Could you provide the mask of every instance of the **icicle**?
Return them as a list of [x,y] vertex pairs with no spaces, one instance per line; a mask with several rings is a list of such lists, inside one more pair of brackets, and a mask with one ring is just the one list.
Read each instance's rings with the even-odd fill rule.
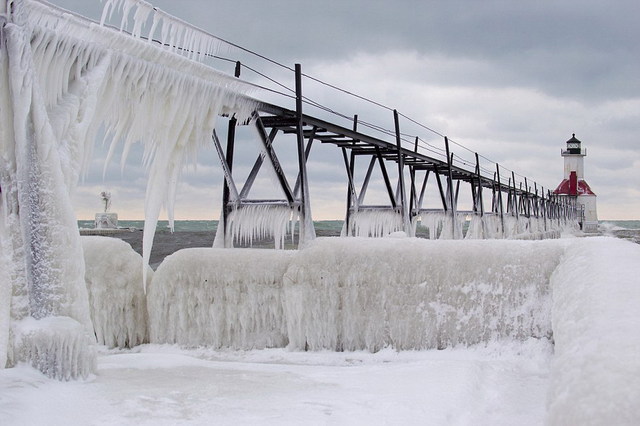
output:
[[393,210],[365,210],[354,212],[350,217],[349,235],[360,237],[382,237],[390,234],[394,232],[403,230],[403,222],[401,214]]
[[[148,41],[152,41],[157,28],[160,27],[160,44],[170,51],[184,56],[192,60],[202,61],[205,57],[215,55],[219,49],[221,42],[218,38],[183,21],[161,10],[142,0],[108,0],[104,5],[100,25],[103,26],[112,19],[114,11],[119,11],[122,15],[120,25],[121,31],[129,31],[134,38],[143,38]],[[149,19],[152,15],[152,24],[147,34],[144,34],[144,27]],[[133,14],[133,23],[129,26],[129,18]]]
[[284,240],[290,225],[292,218],[292,214],[296,211],[285,205],[280,206],[266,205],[245,205],[232,211],[228,216],[228,223],[227,227],[228,233],[227,238],[233,241],[237,241],[241,244],[245,244],[252,245],[254,241],[274,237],[275,249],[280,249],[284,248]]

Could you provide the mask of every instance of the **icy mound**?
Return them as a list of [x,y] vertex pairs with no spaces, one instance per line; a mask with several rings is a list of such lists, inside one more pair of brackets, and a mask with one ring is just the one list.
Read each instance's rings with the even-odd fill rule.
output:
[[[93,324],[98,343],[111,347],[132,347],[147,342],[147,316],[146,297],[144,293],[142,273],[142,258],[124,241],[115,238],[95,236],[82,236],[81,240],[83,246],[86,271],[85,275]],[[151,281],[153,271],[148,267],[147,282]]]
[[291,348],[297,349],[362,350],[376,351],[387,346],[399,349],[423,349],[476,343],[499,338],[525,339],[529,337],[547,337],[551,335],[549,277],[558,263],[563,250],[561,245],[551,242],[501,241],[431,241],[416,239],[351,239],[321,238],[297,254],[284,278],[288,334]]
[[555,354],[553,359],[549,400],[548,423],[555,425],[575,424],[588,425],[640,425],[640,297],[640,246],[617,239],[595,237],[575,240],[551,279],[553,295],[553,327],[555,342]]
[[10,361],[12,365],[22,362],[27,362],[49,377],[61,380],[69,380],[87,376],[96,370],[96,354],[95,347],[90,336],[86,332],[85,327],[74,319],[67,317],[48,317],[38,320],[28,317],[14,324],[14,354]]
[[166,258],[156,271],[148,291],[149,323],[150,339],[151,343],[176,343],[189,346],[207,345],[216,348],[250,349],[272,347],[282,347],[287,344],[285,315],[282,297],[282,278],[294,254],[293,251],[249,249],[217,249],[200,248],[181,250]]

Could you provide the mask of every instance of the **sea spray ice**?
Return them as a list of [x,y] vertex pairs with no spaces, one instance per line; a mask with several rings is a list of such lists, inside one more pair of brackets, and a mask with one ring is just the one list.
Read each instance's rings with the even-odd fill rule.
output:
[[[81,240],[83,247],[86,273],[85,279],[89,295],[91,317],[98,344],[105,345],[110,348],[130,348],[148,342],[148,319],[146,299],[140,265],[143,258],[134,251],[128,243],[116,238],[96,236],[82,236]],[[148,265],[147,282],[149,283],[153,276],[153,272]]]
[[[93,333],[84,278],[84,266],[76,221],[69,197],[89,162],[96,132],[103,125],[111,143],[110,158],[118,145],[123,147],[123,165],[132,144],[141,141],[145,146],[144,160],[150,171],[145,204],[146,227],[144,241],[145,260],[149,254],[160,206],[164,204],[171,220],[177,183],[183,166],[201,146],[209,142],[216,118],[222,113],[236,116],[241,122],[250,115],[256,103],[245,95],[248,86],[238,80],[193,61],[205,54],[176,55],[178,43],[212,52],[216,44],[208,37],[159,11],[153,10],[155,26],[172,45],[167,49],[137,37],[142,30],[139,26],[149,11],[144,2],[126,2],[128,7],[143,8],[134,12],[135,37],[98,25],[44,3],[23,0],[13,2],[9,22],[3,27],[1,92],[2,152],[0,159],[0,183],[3,200],[0,213],[4,222],[18,225],[18,239],[14,233],[3,233],[3,258],[11,261],[11,325],[1,318],[0,349],[7,345],[8,356],[17,361],[16,354],[34,354],[6,343],[7,330],[24,318],[70,317],[79,322],[87,334]],[[52,350],[80,350],[82,344],[51,345]],[[22,334],[22,341],[32,336],[42,336],[42,327],[38,333]],[[58,330],[52,329],[50,338],[62,337]],[[52,362],[66,362],[61,357],[50,355]],[[85,356],[66,352],[73,360]],[[77,329],[67,326],[68,333]],[[0,312],[7,312],[5,303]],[[143,274],[148,270],[140,264]],[[79,335],[77,342],[86,341]],[[88,357],[92,348],[86,347]]]
[[282,287],[282,278],[296,252],[292,251],[261,249],[218,249],[199,248],[181,250],[166,258],[156,271],[148,292],[150,343],[176,343],[188,346],[209,346],[215,348],[254,349],[285,346],[288,341],[286,335],[286,314],[284,310]]
[[563,246],[548,242],[500,241],[429,241],[412,238],[319,238],[304,249],[296,251],[275,251],[252,249],[188,249],[179,251],[165,260],[156,271],[148,294],[151,343],[178,343],[190,346],[206,345],[218,348],[246,349],[287,345],[294,350],[360,350],[377,351],[384,347],[402,349],[424,349],[473,344],[498,339],[551,338],[549,277],[560,260]]
[[416,239],[341,239],[321,238],[295,257],[284,278],[288,333],[291,347],[297,349],[364,350],[375,351],[387,346],[399,349],[422,349],[473,344],[501,338],[522,340],[530,337],[547,338],[551,336],[549,278],[563,251],[559,246],[543,242],[495,241],[428,241]]

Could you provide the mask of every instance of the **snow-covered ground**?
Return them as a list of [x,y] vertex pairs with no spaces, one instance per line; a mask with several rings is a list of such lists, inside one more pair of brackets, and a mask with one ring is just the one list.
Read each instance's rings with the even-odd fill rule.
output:
[[[7,425],[130,424],[406,424],[640,424],[640,298],[640,246],[609,237],[595,237],[536,242],[484,241],[485,252],[499,253],[508,245],[513,253],[506,268],[529,272],[518,252],[530,250],[530,266],[539,263],[541,246],[561,255],[549,279],[552,300],[550,308],[554,342],[544,337],[524,339],[512,334],[495,335],[475,345],[460,344],[441,350],[396,350],[388,347],[374,353],[367,351],[299,351],[283,348],[252,350],[215,349],[208,347],[187,349],[172,345],[147,344],[127,350],[101,348],[96,374],[85,380],[65,382],[47,378],[27,364],[0,371],[0,419]],[[461,246],[475,243],[433,242],[454,257]],[[310,247],[317,255],[329,242],[320,242]],[[374,252],[385,243],[380,239],[369,240]],[[310,262],[321,262],[318,256],[311,256]],[[521,275],[522,280],[531,280],[531,275]],[[335,240],[337,246],[351,243]],[[408,245],[422,243],[406,240]]]
[[162,425],[185,424],[502,424],[539,424],[543,422],[546,391],[548,386],[551,348],[547,342],[534,340],[523,344],[499,344],[475,348],[400,352],[384,350],[375,354],[360,352],[338,353],[333,352],[301,353],[278,349],[243,352],[218,352],[203,350],[181,350],[173,346],[146,345],[128,353],[104,353],[99,357],[98,374],[92,379],[82,382],[63,382],[47,379],[31,368],[24,366],[3,371],[0,380],[2,391],[0,411],[4,424],[29,425],[69,425],[135,424]]

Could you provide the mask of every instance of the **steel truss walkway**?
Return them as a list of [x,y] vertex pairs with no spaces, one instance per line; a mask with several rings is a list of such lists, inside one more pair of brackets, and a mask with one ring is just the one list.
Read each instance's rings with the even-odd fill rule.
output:
[[[503,233],[505,216],[536,218],[543,219],[546,228],[547,221],[577,219],[575,200],[555,196],[548,190],[529,186],[527,178],[517,187],[514,173],[505,180],[501,175],[498,163],[492,176],[483,175],[477,152],[475,156],[475,168],[467,169],[455,164],[448,138],[444,137],[446,160],[437,159],[419,152],[417,136],[413,147],[403,146],[398,114],[394,109],[395,141],[385,140],[360,132],[356,115],[353,121],[353,128],[348,128],[302,113],[301,67],[296,64],[296,111],[266,103],[260,103],[249,124],[256,127],[266,155],[258,157],[242,190],[238,192],[232,172],[236,120],[231,117],[225,155],[218,136],[214,133],[214,141],[226,177],[224,187],[222,219],[226,246],[230,246],[228,227],[230,213],[247,206],[287,207],[300,216],[300,243],[314,237],[310,208],[306,164],[313,143],[331,144],[341,149],[347,178],[347,205],[345,223],[348,231],[355,214],[367,211],[389,211],[397,214],[401,223],[401,229],[409,235],[413,234],[412,220],[424,213],[441,212],[451,217],[452,237],[460,235],[455,218],[459,213],[479,216],[492,215],[499,218]],[[275,171],[285,198],[276,200],[258,200],[247,197],[263,161],[268,161]],[[297,141],[298,171],[293,190],[280,164],[273,142],[279,133],[296,135]],[[377,166],[382,174],[389,200],[388,205],[365,205],[364,200],[373,170]],[[442,209],[426,209],[422,206],[430,175],[435,179],[442,204]],[[457,210],[458,198],[461,182],[470,185],[473,204],[472,211],[462,212]],[[354,178],[354,170],[357,157],[368,160],[367,174],[359,189]],[[491,206],[488,210],[483,203],[483,190],[491,190]],[[389,166],[397,169],[398,180],[394,186],[389,177]],[[405,172],[408,168],[410,179],[407,196]],[[236,67],[236,77],[240,73]],[[502,202],[506,193],[506,202]]]

